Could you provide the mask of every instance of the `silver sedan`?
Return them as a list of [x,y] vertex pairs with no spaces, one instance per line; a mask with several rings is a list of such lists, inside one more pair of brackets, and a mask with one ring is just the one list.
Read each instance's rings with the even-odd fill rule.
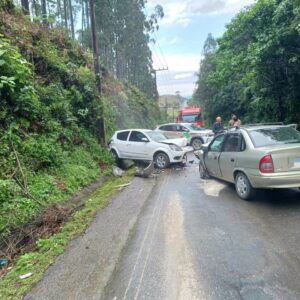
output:
[[240,128],[231,130],[215,137],[209,145],[203,146],[201,150],[194,152],[199,159],[199,170],[201,178],[215,177],[235,184],[236,191],[240,198],[247,200],[253,198],[257,188],[300,188],[300,133],[290,126],[278,125],[256,125],[254,126],[244,126]]

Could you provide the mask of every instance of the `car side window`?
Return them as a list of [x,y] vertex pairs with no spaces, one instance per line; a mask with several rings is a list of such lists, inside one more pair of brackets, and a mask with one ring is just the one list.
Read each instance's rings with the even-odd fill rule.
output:
[[167,125],[163,126],[165,128],[162,130],[169,131],[173,131],[173,126],[171,125]]
[[239,135],[235,134],[236,135],[229,135],[225,141],[223,151],[226,152],[237,152],[244,151],[245,149],[245,143],[243,138],[242,135],[238,134]]
[[181,125],[175,125],[176,127],[176,131],[181,132],[186,132],[189,130],[187,128]]
[[117,134],[117,138],[118,140],[127,141],[128,135],[129,135],[129,131],[123,131],[125,132],[120,132]]
[[138,142],[145,142],[141,139],[145,138],[147,139],[147,138],[142,132],[136,131],[132,131],[130,136],[129,141]]
[[217,136],[212,143],[209,148],[210,151],[215,152],[221,152],[222,147],[225,136],[226,135],[219,135],[221,136]]
[[174,125],[175,129],[175,131],[180,132],[184,131],[183,130],[183,129],[181,125]]

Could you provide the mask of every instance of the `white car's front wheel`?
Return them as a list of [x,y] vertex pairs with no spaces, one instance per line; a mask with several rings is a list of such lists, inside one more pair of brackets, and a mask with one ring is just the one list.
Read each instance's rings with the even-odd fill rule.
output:
[[156,154],[154,158],[154,162],[156,166],[160,169],[163,169],[169,166],[170,162],[168,155],[162,152],[160,152]]
[[199,150],[201,148],[202,144],[203,144],[201,139],[199,138],[194,138],[191,143],[191,147],[192,146],[194,150]]

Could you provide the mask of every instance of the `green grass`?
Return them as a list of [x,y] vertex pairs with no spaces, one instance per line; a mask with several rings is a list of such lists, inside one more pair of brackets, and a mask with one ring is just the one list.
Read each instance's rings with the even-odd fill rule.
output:
[[[129,174],[121,178],[114,178],[105,183],[102,187],[93,192],[87,199],[85,207],[81,210],[75,213],[70,221],[64,225],[61,231],[57,234],[45,239],[40,240],[36,243],[38,247],[36,251],[22,255],[16,262],[15,264],[8,274],[4,277],[0,283],[0,299],[21,299],[31,288],[34,284],[41,280],[46,269],[56,260],[57,256],[63,253],[70,241],[80,234],[83,233],[91,222],[96,211],[103,208],[108,205],[112,196],[118,192],[116,186],[122,184],[129,182],[132,178],[132,174]],[[19,276],[27,273],[32,273],[33,275],[26,279],[20,280]]]

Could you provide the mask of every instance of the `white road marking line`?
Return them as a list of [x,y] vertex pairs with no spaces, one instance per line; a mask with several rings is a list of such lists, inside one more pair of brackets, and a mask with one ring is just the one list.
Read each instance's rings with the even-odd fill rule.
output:
[[[151,251],[153,244],[155,234],[157,230],[158,222],[159,224],[160,215],[163,204],[163,202],[161,198],[161,193],[160,193],[158,198],[158,202],[160,202],[160,205],[159,210],[157,216],[156,222],[153,230],[149,246],[147,255],[140,278],[136,293],[134,298],[135,300],[139,298],[138,297],[143,279],[146,268],[147,267]],[[170,178],[169,173],[165,184],[169,183],[168,182],[169,176]]]
[[160,202],[159,202],[163,188],[164,188],[165,183],[169,177],[169,173],[168,171],[167,177],[165,177],[163,182],[160,188],[156,201],[155,206],[152,213],[151,218],[149,221],[144,238],[141,245],[135,264],[131,273],[130,278],[123,297],[123,300],[125,300],[128,292],[132,283],[136,268],[141,257],[143,250],[144,250],[145,242],[148,236],[151,225],[155,215],[155,213],[158,207]]

